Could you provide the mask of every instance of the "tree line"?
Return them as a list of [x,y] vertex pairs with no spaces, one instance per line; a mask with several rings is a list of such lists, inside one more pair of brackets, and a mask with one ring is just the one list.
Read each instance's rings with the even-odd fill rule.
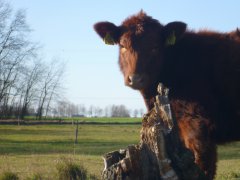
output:
[[66,101],[58,101],[56,105],[51,109],[51,116],[56,117],[142,117],[144,113],[144,111],[142,108],[138,109],[134,109],[132,110],[128,108],[124,105],[109,105],[103,108],[98,106],[91,105],[87,107],[83,104],[76,104]]
[[35,116],[40,119],[44,116],[43,112],[47,115],[49,109],[53,99],[57,97],[60,92],[61,86],[61,80],[64,73],[64,64],[55,59],[48,63],[44,62],[39,56],[38,53],[39,49],[38,44],[30,41],[30,29],[26,22],[26,14],[24,10],[13,11],[9,4],[2,0],[0,0],[0,117],[4,118],[12,116],[17,116],[22,119],[28,114],[30,109],[34,107],[37,111]]

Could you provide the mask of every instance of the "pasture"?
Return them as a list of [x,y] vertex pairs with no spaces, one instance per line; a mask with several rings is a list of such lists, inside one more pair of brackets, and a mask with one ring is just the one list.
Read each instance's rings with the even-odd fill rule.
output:
[[[78,138],[78,143],[74,145],[76,126],[70,125],[43,125],[27,126],[5,125],[0,125],[0,174],[6,171],[11,171],[16,172],[21,179],[27,179],[35,174],[41,174],[44,179],[56,179],[57,174],[56,165],[62,158],[68,158],[79,164],[83,165],[88,171],[90,173],[100,177],[103,166],[103,162],[101,157],[104,153],[126,147],[128,144],[137,144],[139,140],[139,133],[141,126],[140,124],[129,124],[127,125],[119,123],[121,124],[104,124],[100,125],[92,124],[83,124],[79,125]],[[217,176],[216,179],[227,179],[240,178],[240,142],[223,145],[218,147],[218,151],[219,155]]]

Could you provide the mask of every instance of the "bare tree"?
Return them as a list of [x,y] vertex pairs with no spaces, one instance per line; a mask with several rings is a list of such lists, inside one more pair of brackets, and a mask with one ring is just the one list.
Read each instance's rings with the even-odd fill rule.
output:
[[[65,65],[64,63],[59,61],[56,59],[52,61],[53,66],[52,71],[53,69],[53,74],[52,72],[53,78],[52,83],[49,87],[49,91],[50,91],[48,100],[46,108],[46,112],[45,116],[46,118],[50,107],[50,105],[51,103],[54,98],[54,97],[58,97],[59,93],[63,88],[61,83],[65,72]],[[73,104],[74,111],[73,114],[77,114],[77,106],[76,108]]]
[[86,108],[84,104],[80,104],[79,106],[78,104],[78,114],[81,115],[86,116]]
[[91,117],[95,116],[94,115],[94,111],[95,107],[92,105],[90,105],[88,111],[88,115]]
[[42,75],[43,67],[43,65],[41,61],[39,60],[33,62],[32,67],[31,66],[27,68],[26,69],[23,79],[25,83],[22,86],[23,101],[22,104],[21,117],[23,120],[28,110],[28,108],[31,102],[33,103],[34,99],[37,95],[36,96],[38,83],[39,82]]
[[58,116],[62,117],[66,116],[67,112],[67,105],[68,103],[66,101],[63,100],[59,101],[57,103],[57,111],[56,109]]
[[43,74],[43,75],[40,87],[40,93],[38,107],[38,111],[37,115],[38,119],[41,119],[43,114],[43,110],[45,109],[45,115],[46,117],[50,106],[50,104],[54,96],[57,96],[59,90],[61,90],[61,79],[64,73],[64,64],[60,64],[59,66],[59,62],[55,60],[53,60],[50,65],[45,67],[45,71]]
[[130,117],[130,111],[123,105],[112,105],[111,110],[111,117]]
[[110,117],[111,115],[111,107],[110,106],[106,106],[104,109],[104,116],[106,117]]
[[43,115],[44,111],[46,117],[51,109],[51,106],[54,99],[58,98],[62,90],[62,80],[64,75],[64,71],[65,64],[56,59],[49,64],[43,63],[37,56],[38,49],[37,45],[31,42],[29,38],[30,29],[26,22],[26,14],[24,10],[19,10],[14,14],[9,4],[2,0],[0,0],[0,117],[3,117],[14,112],[19,116],[20,113],[23,119],[31,105],[39,110],[37,112],[39,120]]
[[28,40],[30,29],[26,23],[25,16],[25,11],[19,9],[13,16],[12,10],[9,5],[2,0],[0,0],[0,104],[1,114],[5,115],[10,104],[14,104],[14,101],[17,100],[17,96],[16,92],[18,92],[19,86],[19,76],[20,78],[23,71],[24,64],[26,64],[28,60],[32,57],[36,50],[35,45]]
[[139,112],[136,108],[135,110],[134,108],[133,115],[135,118],[138,117]]
[[96,107],[95,110],[95,116],[100,117],[101,117],[103,112],[102,108],[98,107]]

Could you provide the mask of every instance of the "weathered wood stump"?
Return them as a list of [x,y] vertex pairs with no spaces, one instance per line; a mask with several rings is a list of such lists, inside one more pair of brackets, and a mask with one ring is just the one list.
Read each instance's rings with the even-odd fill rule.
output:
[[193,180],[197,179],[202,180],[207,179],[205,175],[195,163],[193,154],[189,150],[185,148],[179,137],[179,133],[177,124],[172,114],[168,96],[168,89],[161,84],[158,85],[158,94],[156,97],[155,107],[143,117],[142,123],[142,127],[140,135],[140,143],[137,145],[130,145],[125,149],[108,153],[103,156],[105,167],[102,174],[102,179],[116,180],[115,179],[121,180],[126,179],[153,180],[157,179],[168,180],[176,180],[180,179],[187,180]]

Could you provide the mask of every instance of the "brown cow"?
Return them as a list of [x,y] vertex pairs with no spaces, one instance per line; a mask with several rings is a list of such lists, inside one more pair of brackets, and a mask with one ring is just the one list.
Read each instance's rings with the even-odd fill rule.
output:
[[223,33],[204,31],[195,32],[186,30],[186,24],[182,22],[173,22],[163,25],[156,20],[142,12],[127,19],[119,26],[109,22],[98,22],[94,27],[96,31],[107,44],[118,44],[120,48],[119,62],[120,68],[124,76],[124,80],[126,85],[140,91],[149,110],[153,107],[153,101],[156,94],[157,84],[161,82],[170,88],[170,92],[169,96],[173,110],[179,126],[181,138],[186,147],[193,151],[195,157],[195,161],[205,172],[209,179],[213,179],[216,171],[216,143],[223,143],[235,140],[240,140],[240,51],[239,30],[228,33]]

